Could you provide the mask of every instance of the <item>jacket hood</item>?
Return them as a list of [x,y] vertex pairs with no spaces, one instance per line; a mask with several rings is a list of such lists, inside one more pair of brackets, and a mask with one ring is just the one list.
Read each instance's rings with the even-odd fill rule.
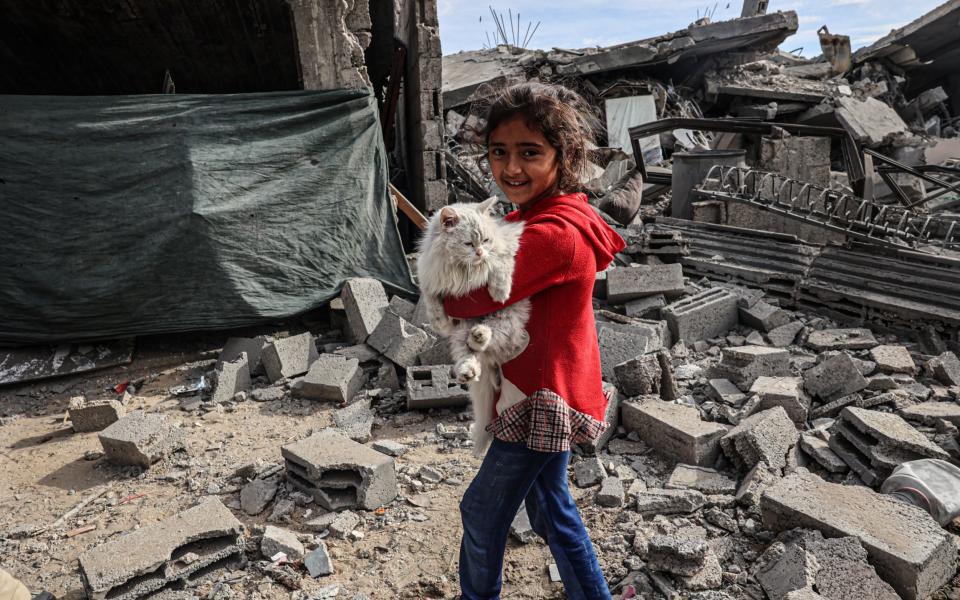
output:
[[520,220],[529,221],[544,218],[559,218],[577,228],[594,251],[598,271],[606,270],[617,253],[624,249],[625,243],[621,236],[602,219],[588,202],[585,193],[573,193],[540,200],[535,206],[525,212],[516,211],[508,216],[508,220]]

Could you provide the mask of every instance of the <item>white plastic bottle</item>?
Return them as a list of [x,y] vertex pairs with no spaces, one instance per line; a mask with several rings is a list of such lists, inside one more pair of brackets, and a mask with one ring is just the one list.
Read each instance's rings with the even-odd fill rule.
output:
[[960,468],[942,460],[936,459],[924,459],[904,463],[897,467],[882,485],[881,492],[893,496],[902,501],[919,507],[930,513],[941,526],[945,526],[960,515]]

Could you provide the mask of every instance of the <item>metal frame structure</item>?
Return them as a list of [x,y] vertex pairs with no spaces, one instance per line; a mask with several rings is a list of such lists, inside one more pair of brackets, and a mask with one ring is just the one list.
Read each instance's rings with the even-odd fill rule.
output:
[[[903,164],[875,151],[868,149],[863,149],[864,154],[882,163],[876,169],[879,175],[897,196],[906,209],[914,208],[946,193],[951,191],[960,194],[960,184],[956,184],[928,174],[931,173],[939,173],[960,178],[960,168],[952,167],[929,165],[913,167]],[[911,201],[902,188],[893,178],[893,173],[900,173],[912,175],[939,188],[939,190],[916,201]]]

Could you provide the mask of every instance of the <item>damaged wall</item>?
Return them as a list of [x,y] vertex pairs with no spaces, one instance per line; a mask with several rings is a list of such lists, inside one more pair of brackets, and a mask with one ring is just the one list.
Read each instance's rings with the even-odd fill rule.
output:
[[370,87],[364,53],[371,40],[371,18],[368,0],[289,0],[293,14],[304,89],[321,90]]

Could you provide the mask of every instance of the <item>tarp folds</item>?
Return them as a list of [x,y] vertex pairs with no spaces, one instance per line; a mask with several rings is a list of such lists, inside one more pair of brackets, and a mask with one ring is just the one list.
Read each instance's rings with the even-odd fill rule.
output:
[[267,319],[291,316],[317,307],[334,296],[346,277],[373,276],[397,291],[414,292],[387,191],[387,166],[374,97],[363,91],[261,93],[261,94],[79,97],[0,96],[0,341],[29,343],[114,337],[241,326]]

